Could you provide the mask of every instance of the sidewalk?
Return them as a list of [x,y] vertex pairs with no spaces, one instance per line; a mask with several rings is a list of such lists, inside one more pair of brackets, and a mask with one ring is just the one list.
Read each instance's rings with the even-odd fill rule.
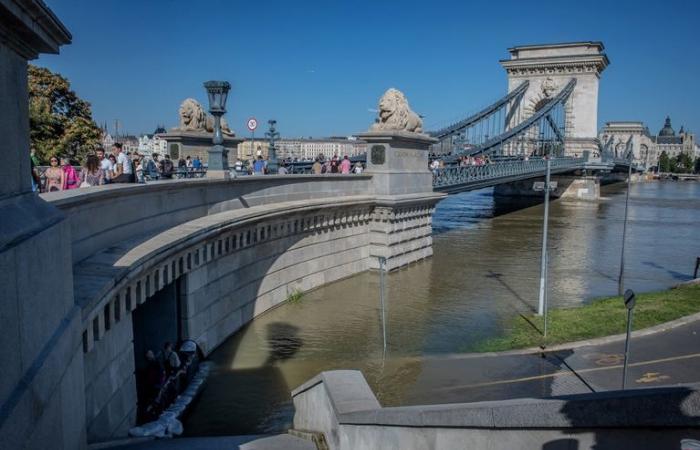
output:
[[[524,397],[546,397],[580,393],[597,392],[620,389],[624,356],[624,340],[614,342],[534,353],[516,354],[487,354],[480,356],[434,358],[423,361],[422,371],[411,394],[403,401],[407,404],[432,404],[499,400]],[[626,386],[630,389],[687,383],[700,381],[700,320],[668,330],[631,339],[630,356]]]

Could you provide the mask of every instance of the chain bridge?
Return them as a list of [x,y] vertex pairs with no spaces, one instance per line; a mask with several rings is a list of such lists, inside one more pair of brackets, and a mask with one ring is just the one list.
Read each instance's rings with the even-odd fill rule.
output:
[[[531,179],[544,175],[547,165],[581,196],[595,189],[592,173],[630,169],[623,155],[613,154],[596,139],[598,78],[608,62],[600,42],[514,47],[509,60],[500,61],[508,73],[509,93],[478,113],[426,134],[387,128],[357,135],[367,143],[366,172],[356,175],[314,176],[310,175],[256,176],[229,179],[225,165],[211,165],[206,178],[162,181],[144,184],[115,184],[35,195],[30,177],[27,61],[71,42],[70,33],[42,1],[0,0],[0,27],[6,35],[0,42],[0,66],[8,87],[0,93],[0,107],[7,113],[0,122],[0,150],[7,162],[0,166],[0,231],[0,261],[5,289],[1,302],[7,349],[0,393],[0,447],[81,449],[90,444],[127,437],[149,401],[138,388],[136,375],[147,366],[146,350],[160,347],[163,341],[192,341],[204,357],[253,319],[297,294],[370,269],[392,270],[432,256],[432,218],[435,207],[447,194],[490,186],[518,195],[533,191]],[[222,163],[221,145],[211,148]],[[429,170],[431,158],[442,162]]]

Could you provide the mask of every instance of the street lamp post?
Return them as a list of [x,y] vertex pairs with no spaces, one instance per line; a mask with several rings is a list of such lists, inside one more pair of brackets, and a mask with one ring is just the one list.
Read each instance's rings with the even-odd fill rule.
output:
[[278,169],[278,162],[276,153],[275,140],[280,137],[280,133],[276,131],[276,120],[275,119],[268,120],[269,127],[269,131],[264,134],[269,139],[268,160],[268,171],[272,174],[277,173]]
[[228,162],[228,151],[223,145],[223,136],[221,130],[221,118],[226,111],[225,109],[228,93],[230,89],[230,83],[223,81],[208,81],[203,84],[207,91],[209,103],[209,111],[214,118],[213,146],[208,151],[208,159],[207,178],[230,179],[230,174]]
[[628,214],[628,206],[631,182],[632,168],[632,164],[633,156],[631,151],[629,154],[628,162],[629,164],[628,169],[627,190],[626,194],[622,237],[620,271],[618,281],[618,295],[621,296],[623,295],[624,285],[624,262],[626,233]]
[[544,316],[544,328],[543,333],[546,338],[547,334],[547,313],[548,309],[547,300],[548,259],[547,252],[548,228],[549,206],[549,200],[550,192],[557,188],[557,182],[551,182],[551,163],[549,155],[545,156],[546,162],[546,167],[545,182],[535,182],[532,188],[536,191],[544,191],[544,210],[543,231],[541,259],[540,282],[538,304],[538,315]]

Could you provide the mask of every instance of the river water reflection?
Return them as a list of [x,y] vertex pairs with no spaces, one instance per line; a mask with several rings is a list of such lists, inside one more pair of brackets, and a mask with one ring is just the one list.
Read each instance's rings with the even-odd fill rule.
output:
[[[537,303],[543,205],[525,206],[495,202],[490,189],[451,196],[439,204],[434,219],[434,258],[387,275],[388,326],[388,356],[382,362],[377,273],[364,273],[310,292],[298,303],[285,304],[261,316],[220,346],[210,357],[217,364],[202,395],[185,421],[186,435],[258,434],[282,431],[290,426],[293,412],[289,391],[324,369],[361,369],[383,406],[410,403],[410,396],[429,394],[419,380],[422,357],[468,351],[475,342],[502,333],[510,318],[518,312],[532,310]],[[700,183],[689,182],[635,183],[631,190],[626,261],[626,286],[639,292],[661,289],[691,278],[695,258],[700,255]],[[552,202],[550,210],[550,305],[572,306],[596,297],[616,294],[624,204],[624,183],[605,188],[601,202]]]

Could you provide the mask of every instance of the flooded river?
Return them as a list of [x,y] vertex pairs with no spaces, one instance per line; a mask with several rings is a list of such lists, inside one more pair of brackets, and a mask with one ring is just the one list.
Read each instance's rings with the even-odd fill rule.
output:
[[[202,395],[186,419],[185,430],[188,435],[223,435],[279,432],[289,427],[294,413],[289,391],[324,369],[361,369],[383,406],[409,404],[416,393],[427,394],[419,380],[422,359],[436,355],[467,352],[477,341],[501,334],[514,314],[536,308],[538,292],[543,205],[502,204],[489,189],[451,196],[439,204],[434,219],[434,258],[387,275],[388,353],[383,359],[378,294],[379,274],[366,272],[308,293],[298,302],[285,304],[257,318],[210,355],[216,366]],[[549,302],[553,306],[569,306],[616,293],[625,198],[625,184],[617,184],[603,189],[604,198],[597,202],[554,202],[550,204]],[[626,250],[626,286],[640,292],[662,289],[691,278],[696,256],[700,256],[700,182],[654,182],[632,184]]]

